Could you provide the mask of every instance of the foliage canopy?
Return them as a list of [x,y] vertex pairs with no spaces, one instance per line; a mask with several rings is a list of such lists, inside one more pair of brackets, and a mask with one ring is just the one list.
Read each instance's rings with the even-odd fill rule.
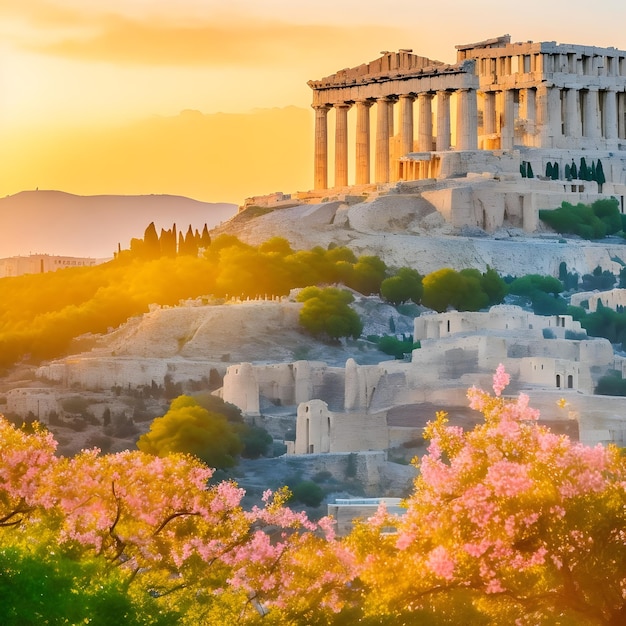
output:
[[[416,462],[420,470],[403,516],[390,515],[382,505],[374,517],[363,521],[343,540],[336,539],[330,518],[315,523],[285,507],[288,491],[264,492],[262,505],[245,512],[241,506],[243,491],[230,481],[206,487],[213,471],[192,457],[173,453],[161,458],[134,451],[102,456],[95,449],[67,459],[55,456],[56,441],[40,428],[27,433],[0,418],[0,560],[4,574],[0,579],[0,613],[5,624],[41,624],[41,614],[76,624],[85,616],[102,612],[102,620],[113,611],[129,624],[270,624],[285,626],[299,624],[487,624],[613,626],[624,623],[626,572],[626,493],[626,458],[615,446],[586,447],[539,424],[526,396],[504,398],[508,377],[501,365],[494,376],[494,395],[472,387],[468,393],[471,408],[482,413],[485,421],[468,432],[449,424],[443,412],[425,430],[429,450]],[[554,410],[568,411],[565,399]]]
[[183,395],[172,401],[168,411],[164,416],[155,419],[150,426],[150,430],[139,438],[136,446],[143,452],[162,457],[174,453],[190,454],[205,462],[209,467],[226,468],[235,465],[237,456],[242,452],[242,444],[234,428],[222,414],[208,411],[204,408],[192,397]]

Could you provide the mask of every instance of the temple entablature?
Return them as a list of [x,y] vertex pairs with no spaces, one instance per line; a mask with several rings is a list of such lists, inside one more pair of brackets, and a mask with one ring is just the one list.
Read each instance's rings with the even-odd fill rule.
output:
[[[308,83],[312,90],[315,121],[314,189],[319,190],[374,183],[381,185],[402,180],[413,180],[433,175],[423,167],[402,168],[399,163],[410,154],[455,151],[505,151],[524,148],[626,152],[626,51],[552,42],[511,42],[509,34],[477,43],[457,45],[457,63],[449,65],[413,54],[408,50],[383,53],[380,59]],[[334,122],[334,179],[329,183],[329,131]],[[348,162],[352,132],[354,136],[354,163]]]

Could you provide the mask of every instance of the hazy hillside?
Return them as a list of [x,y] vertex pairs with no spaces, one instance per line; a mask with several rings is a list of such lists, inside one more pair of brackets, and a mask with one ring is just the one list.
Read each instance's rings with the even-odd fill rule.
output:
[[39,130],[3,135],[0,150],[2,173],[0,177],[0,195],[27,189],[63,189],[82,195],[105,193],[132,195],[147,193],[182,195],[212,202],[242,202],[246,197],[280,191],[288,192],[311,189],[313,166],[313,112],[311,108],[286,107],[269,109],[256,109],[248,113],[222,113],[206,114],[189,109],[174,116],[155,116],[124,125],[101,129],[66,128],[53,132]]
[[112,256],[119,242],[126,249],[132,237],[143,237],[146,226],[154,220],[158,232],[161,227],[169,229],[174,221],[180,229],[186,229],[189,224],[201,230],[204,223],[210,228],[229,218],[237,212],[237,206],[233,204],[200,202],[186,197],[166,195],[120,196],[112,195],[90,196],[79,196],[57,191],[26,191],[0,199],[0,258],[31,253],[41,253],[101,258]]
[[[571,236],[564,237],[547,231],[530,235],[517,229],[502,229],[492,236],[477,229],[456,230],[431,206],[420,197],[393,194],[350,206],[340,202],[304,205],[274,210],[260,215],[252,211],[243,211],[217,229],[214,234],[225,232],[235,235],[241,240],[256,246],[275,235],[285,237],[295,249],[309,249],[315,246],[326,248],[335,245],[347,246],[358,255],[378,255],[390,267],[410,266],[426,274],[448,266],[455,269],[474,268],[484,271],[488,266],[496,269],[500,274],[516,276],[533,273],[557,276],[561,262],[565,262],[570,270],[582,275],[593,271],[597,265],[618,274],[626,260],[626,241],[618,236],[592,242]],[[467,230],[471,236],[464,236]]]

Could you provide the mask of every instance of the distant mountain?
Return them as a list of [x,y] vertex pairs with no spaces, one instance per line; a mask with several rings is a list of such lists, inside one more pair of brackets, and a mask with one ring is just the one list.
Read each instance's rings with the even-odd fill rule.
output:
[[190,224],[201,231],[205,223],[211,228],[232,217],[237,211],[237,205],[225,203],[207,203],[180,196],[162,195],[119,196],[113,195],[79,196],[57,191],[26,191],[0,199],[0,258],[38,253],[98,258],[111,257],[120,242],[122,248],[128,248],[132,237],[141,238],[149,222],[154,222],[158,232],[163,228],[170,228],[175,222],[179,230],[185,231]]

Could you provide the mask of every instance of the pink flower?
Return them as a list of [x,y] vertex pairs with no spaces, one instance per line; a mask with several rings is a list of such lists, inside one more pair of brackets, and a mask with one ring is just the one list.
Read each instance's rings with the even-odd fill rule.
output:
[[426,564],[433,574],[446,580],[452,580],[454,577],[454,573],[455,563],[443,546],[438,546],[430,552]]
[[495,395],[499,397],[504,389],[509,385],[510,381],[510,377],[506,372],[503,364],[501,362],[497,368],[493,378],[493,387]]

